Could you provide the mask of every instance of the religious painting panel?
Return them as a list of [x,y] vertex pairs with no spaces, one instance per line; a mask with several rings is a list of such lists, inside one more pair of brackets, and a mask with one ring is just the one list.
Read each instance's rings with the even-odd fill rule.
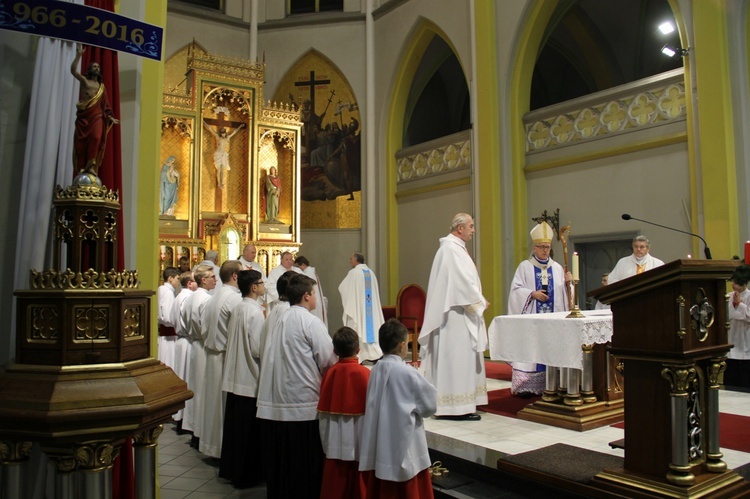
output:
[[274,96],[275,101],[287,101],[291,98],[292,104],[299,109],[302,123],[300,142],[301,203],[300,207],[301,227],[306,229],[317,228],[359,228],[361,224],[361,182],[362,174],[361,151],[361,121],[358,104],[353,91],[344,75],[331,61],[315,50],[311,50],[292,66],[281,81]]
[[[187,233],[187,223],[190,219],[191,203],[191,182],[192,150],[194,120],[190,117],[183,117],[172,115],[163,115],[162,120],[162,132],[160,150],[160,200],[158,208],[161,228],[160,232],[175,233]],[[184,223],[169,223],[178,221]]]
[[201,111],[202,132],[201,137],[201,212],[226,213],[248,213],[250,158],[252,119],[252,107],[256,92],[252,89],[242,89],[213,84],[204,81],[202,86],[203,92]]

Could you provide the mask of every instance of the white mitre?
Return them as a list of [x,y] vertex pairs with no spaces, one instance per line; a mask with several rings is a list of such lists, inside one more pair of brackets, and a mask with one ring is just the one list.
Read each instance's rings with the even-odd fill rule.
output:
[[541,222],[535,227],[531,230],[530,235],[533,243],[536,244],[545,243],[550,244],[552,240],[553,236],[553,230],[551,226],[545,222]]

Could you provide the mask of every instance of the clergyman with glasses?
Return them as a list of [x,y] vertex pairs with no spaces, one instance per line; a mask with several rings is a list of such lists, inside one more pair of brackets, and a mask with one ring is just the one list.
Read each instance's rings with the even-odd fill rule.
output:
[[[572,280],[571,272],[565,272],[562,266],[550,257],[551,245],[554,233],[552,227],[545,222],[540,222],[530,233],[532,240],[532,252],[528,259],[521,262],[517,268],[510,288],[508,307],[508,314],[528,314],[560,312],[568,310],[568,299],[566,293],[566,283]],[[511,394],[522,396],[541,395],[545,388],[545,366],[532,363],[513,362]]]

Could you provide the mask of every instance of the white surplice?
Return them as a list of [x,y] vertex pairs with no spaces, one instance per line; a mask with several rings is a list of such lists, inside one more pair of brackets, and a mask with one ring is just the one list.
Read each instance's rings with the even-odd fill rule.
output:
[[483,296],[478,271],[466,249],[465,242],[451,233],[440,239],[440,246],[433,261],[427,293],[424,320],[418,341],[422,347],[421,355],[426,377],[437,389],[437,415],[461,415],[476,412],[476,405],[484,405],[488,403],[483,353],[487,344],[487,333],[483,315],[487,302]]
[[[183,287],[180,292],[175,298],[171,312],[171,320],[174,325],[176,334],[176,338],[174,346],[174,361],[173,370],[184,382],[188,383],[189,364],[191,347],[189,334],[181,316],[181,312],[186,299],[194,292],[189,289]],[[173,419],[180,422],[184,416],[184,409],[180,409],[175,415]]]
[[217,458],[221,458],[221,449],[224,417],[225,395],[222,390],[224,360],[227,341],[228,326],[232,311],[242,303],[242,295],[237,287],[225,284],[213,298],[207,304],[201,325],[206,357],[206,364],[202,390],[203,410],[199,451],[206,455]]
[[632,254],[619,260],[614,269],[608,274],[608,284],[612,284],[637,274],[637,266],[645,264],[644,272],[663,265],[665,265],[663,261],[648,254],[646,254],[640,261]]
[[193,391],[194,397],[186,402],[182,428],[193,432],[194,436],[200,437],[202,410],[202,383],[206,362],[206,356],[201,333],[201,319],[207,303],[212,297],[205,288],[198,288],[185,301],[181,315],[181,319],[188,326],[188,330],[191,340],[190,369],[188,376],[188,388]]
[[740,294],[740,304],[735,308],[730,298],[728,305],[730,323],[730,327],[728,335],[728,343],[734,345],[727,355],[728,359],[746,360],[750,359],[750,290],[747,289]]
[[289,301],[279,300],[271,312],[267,314],[266,319],[261,329],[260,346],[260,361],[262,366],[263,362],[267,355],[267,351],[269,342],[267,341],[271,331],[273,331],[276,325],[284,314],[290,307]]
[[[158,313],[158,324],[169,327],[174,327],[171,312],[175,297],[176,291],[174,287],[166,281],[157,289]],[[157,345],[158,359],[166,365],[174,369],[174,361],[175,343],[176,337],[172,336],[163,336],[159,335]]]
[[268,333],[264,354],[261,360],[260,381],[258,391],[257,418],[279,421],[312,421],[317,419],[317,408],[322,377],[326,370],[338,361],[334,352],[331,338],[322,322],[302,306],[296,305],[286,310]]
[[324,296],[320,279],[316,271],[315,267],[309,266],[302,271],[302,272],[309,277],[315,280],[317,284],[315,286],[317,298],[316,307],[311,312],[323,322],[328,328],[327,311],[327,298]]
[[239,396],[257,398],[257,394],[260,366],[260,341],[261,331],[265,320],[262,307],[258,301],[249,297],[244,297],[242,302],[232,313],[229,320],[222,390],[228,393],[233,393]]
[[437,408],[437,390],[412,367],[408,365],[398,355],[385,355],[372,369],[368,385],[366,406],[363,425],[359,466],[360,471],[375,470],[375,476],[379,479],[404,483],[431,465],[423,420],[434,414]]
[[[376,360],[383,356],[378,339],[378,332],[384,321],[380,298],[377,278],[372,270],[365,264],[359,264],[351,269],[340,284],[338,289],[341,296],[343,308],[343,324],[358,333],[360,340],[360,351],[358,355],[360,362],[367,360]],[[369,293],[367,284],[369,278]]]

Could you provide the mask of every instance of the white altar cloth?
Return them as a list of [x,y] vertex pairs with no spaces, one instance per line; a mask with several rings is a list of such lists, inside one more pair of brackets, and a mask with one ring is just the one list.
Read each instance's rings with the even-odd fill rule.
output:
[[513,362],[538,363],[558,367],[582,369],[583,361],[582,345],[608,343],[611,339],[613,330],[612,321],[612,314],[610,310],[592,310],[583,312],[585,318],[565,318],[570,312],[498,316],[493,319],[488,330],[490,355],[490,359]]

